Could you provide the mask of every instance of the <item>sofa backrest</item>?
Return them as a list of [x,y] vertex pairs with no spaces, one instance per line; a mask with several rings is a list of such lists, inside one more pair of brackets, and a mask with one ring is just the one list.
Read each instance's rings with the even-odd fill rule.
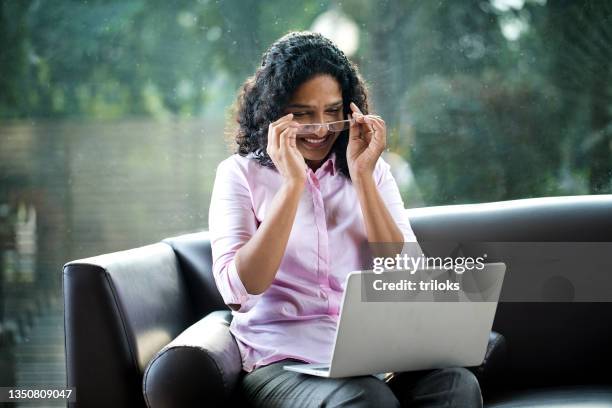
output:
[[591,195],[584,196],[538,198],[477,204],[416,208],[406,210],[411,221],[412,226],[419,241],[448,241],[467,242],[471,241],[490,242],[612,242],[612,195]]
[[212,255],[208,232],[204,231],[196,233],[182,235],[165,239],[163,242],[171,246],[174,250],[178,260],[187,288],[192,303],[193,309],[197,316],[202,317],[215,310],[230,310],[225,304],[217,288],[212,272]]
[[[502,380],[505,387],[513,386],[554,385],[601,382],[612,383],[612,375],[608,370],[612,362],[612,312],[612,291],[607,302],[530,302],[507,301],[499,303],[493,328],[505,336],[508,344],[509,356]],[[423,208],[406,210],[418,240],[428,243],[437,242],[463,243],[468,247],[475,242],[587,242],[612,243],[612,195],[564,197],[530,199],[492,203]],[[524,271],[514,263],[504,279],[504,287],[521,277],[525,283]],[[572,271],[579,274],[581,270]]]

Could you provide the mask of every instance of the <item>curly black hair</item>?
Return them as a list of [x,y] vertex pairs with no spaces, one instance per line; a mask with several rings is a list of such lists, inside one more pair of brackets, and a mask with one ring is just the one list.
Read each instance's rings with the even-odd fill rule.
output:
[[[274,42],[263,55],[261,65],[254,74],[245,81],[237,100],[237,115],[236,120],[239,126],[233,139],[238,146],[235,153],[245,156],[252,153],[259,164],[274,169],[274,165],[266,150],[268,125],[281,117],[292,95],[301,84],[315,76],[327,73],[337,80],[342,91],[344,117],[350,112],[350,101],[354,102],[364,114],[368,114],[368,101],[367,88],[356,67],[334,43],[318,33],[306,32],[290,32]],[[348,129],[340,134],[332,147],[331,152],[336,152],[336,166],[343,175],[350,179],[346,157],[346,150],[348,143]]]

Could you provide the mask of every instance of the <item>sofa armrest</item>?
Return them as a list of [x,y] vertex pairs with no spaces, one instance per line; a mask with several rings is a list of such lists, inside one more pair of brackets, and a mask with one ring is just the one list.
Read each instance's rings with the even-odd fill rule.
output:
[[148,407],[168,407],[208,405],[219,406],[229,403],[235,396],[234,390],[242,372],[242,362],[237,343],[230,332],[231,311],[214,311],[187,329],[158,352],[150,362],[145,371],[142,384],[144,397]]
[[64,265],[63,282],[67,384],[78,389],[78,403],[69,403],[69,406],[106,407],[141,407],[145,405],[141,389],[142,374],[147,364],[156,353],[196,320],[187,290],[174,252],[168,244],[159,243],[151,245],[74,261]]
[[497,377],[501,374],[507,358],[507,344],[505,338],[502,334],[492,331],[491,331],[484,359],[481,365],[469,368],[474,374],[478,378],[479,382],[483,388],[492,388]]

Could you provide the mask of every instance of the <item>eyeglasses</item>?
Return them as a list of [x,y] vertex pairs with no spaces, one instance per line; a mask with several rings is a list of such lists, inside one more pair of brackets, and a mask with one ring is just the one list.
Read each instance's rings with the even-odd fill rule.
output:
[[330,132],[340,132],[349,129],[354,122],[353,118],[346,120],[324,123],[308,124],[300,124],[296,129],[296,134],[316,134],[323,128]]

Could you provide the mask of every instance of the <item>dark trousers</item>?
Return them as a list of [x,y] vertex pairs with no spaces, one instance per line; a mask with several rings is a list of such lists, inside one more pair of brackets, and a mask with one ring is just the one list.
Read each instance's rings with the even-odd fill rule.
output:
[[257,369],[245,375],[240,387],[244,398],[254,407],[400,407],[482,407],[482,398],[478,381],[470,371],[464,368],[451,368],[412,372],[395,373],[390,379],[384,380],[379,376],[360,376],[334,379],[313,376],[283,370],[283,365],[302,364],[296,360],[283,360]]

